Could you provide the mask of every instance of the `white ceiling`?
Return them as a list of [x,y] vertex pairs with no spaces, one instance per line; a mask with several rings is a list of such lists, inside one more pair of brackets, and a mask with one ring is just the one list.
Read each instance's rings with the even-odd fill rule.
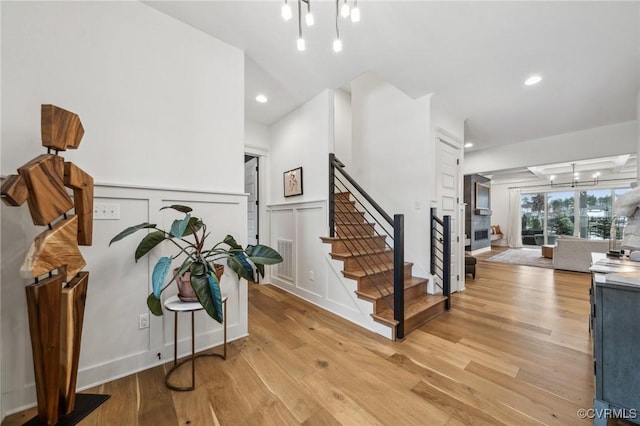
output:
[[[342,87],[364,72],[374,72],[414,98],[433,92],[439,103],[466,121],[464,138],[480,149],[636,119],[636,98],[639,86],[640,14],[638,1],[543,2],[539,1],[492,2],[371,1],[359,0],[362,21],[356,25],[341,19],[340,28],[345,50],[338,54],[332,51],[331,44],[335,34],[335,2],[311,0],[316,26],[303,29],[308,44],[305,52],[297,52],[297,1],[290,0],[295,18],[285,23],[279,14],[283,1],[144,1],[149,5],[246,52],[246,118],[264,124],[270,124],[325,89]],[[522,82],[532,73],[539,73],[544,80],[536,86],[525,87]],[[264,105],[254,102],[257,93],[266,93],[270,101]]]

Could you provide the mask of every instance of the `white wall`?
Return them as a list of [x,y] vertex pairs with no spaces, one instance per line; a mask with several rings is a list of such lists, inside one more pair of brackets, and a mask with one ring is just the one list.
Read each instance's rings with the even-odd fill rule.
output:
[[[270,139],[270,127],[249,120],[245,120],[245,153],[258,157],[258,195],[259,199],[258,212],[258,221],[259,243],[268,245],[270,240],[270,227],[267,210],[267,204],[269,197],[270,163],[269,159]],[[271,282],[271,268],[266,268],[265,273],[264,282]]]
[[464,117],[458,117],[451,109],[444,105],[437,94],[434,94],[432,98],[431,110],[432,124],[434,131],[442,129],[457,140],[463,142],[464,140]]
[[435,199],[434,187],[435,169],[424,164],[432,161],[434,154],[434,140],[431,133],[430,112],[430,95],[417,99],[412,99],[390,84],[383,82],[373,74],[366,74],[351,82],[351,99],[353,123],[353,175],[361,185],[390,215],[405,214],[405,259],[414,263],[413,276],[428,277],[430,253],[429,208],[431,200]]
[[[65,154],[67,158],[90,171],[96,181],[107,183],[135,183],[143,185],[238,192],[242,192],[243,119],[243,75],[243,53],[138,2],[3,2],[3,85],[2,102],[12,107],[4,109],[2,174],[14,173],[15,169],[43,151],[38,145],[40,128],[40,103],[52,103],[80,114],[86,133],[81,149]],[[189,160],[189,173],[169,173],[181,167],[179,160]]]
[[[333,146],[333,92],[327,90],[318,95],[294,111],[271,127],[270,166],[271,171],[270,180],[269,203],[271,205],[289,202],[327,200],[328,172],[328,160],[329,148]],[[283,196],[283,172],[302,166],[303,170],[303,195],[288,199]]]
[[478,151],[472,151],[465,153],[464,174],[481,173],[496,170],[565,162],[634,153],[638,152],[637,127],[636,120],[605,126],[507,145]]
[[352,124],[351,101],[351,94],[343,90],[336,90],[334,93],[334,147],[333,151],[338,159],[349,168],[352,166]]
[[270,139],[269,134],[269,127],[249,120],[245,120],[245,151],[253,153],[267,153],[269,150]]
[[491,217],[491,225],[499,225],[504,236],[502,240],[492,244],[496,245],[506,245],[510,231],[508,224],[509,224],[508,216],[509,206],[509,191],[508,187],[512,184],[499,184],[491,183],[491,198],[490,202],[492,214]]
[[[164,362],[172,352],[172,318],[152,318],[150,329],[137,330],[137,315],[147,311],[145,301],[155,257],[134,264],[131,253],[138,239],[122,240],[117,248],[107,248],[107,241],[122,228],[147,220],[167,225],[170,217],[157,211],[161,205],[178,202],[195,205],[197,214],[209,220],[215,239],[231,232],[242,242],[246,242],[246,198],[243,187],[244,120],[243,105],[243,53],[138,2],[2,2],[2,145],[1,174],[9,174],[40,153],[40,103],[52,103],[80,114],[86,132],[80,150],[61,153],[96,178],[96,201],[120,203],[122,220],[95,222],[93,247],[82,248],[90,275],[78,386],[82,388]],[[26,206],[15,208],[2,206],[2,262],[0,312],[1,387],[3,415],[35,403],[31,355],[23,287],[25,282],[18,278],[18,268],[34,236],[42,230],[32,225]],[[224,292],[229,294],[229,332],[232,339],[247,334],[247,286],[227,274],[222,283]],[[196,343],[199,348],[219,344],[222,339],[221,327],[199,315]],[[187,352],[187,342],[181,338],[180,353]],[[188,336],[186,320],[180,336]]]

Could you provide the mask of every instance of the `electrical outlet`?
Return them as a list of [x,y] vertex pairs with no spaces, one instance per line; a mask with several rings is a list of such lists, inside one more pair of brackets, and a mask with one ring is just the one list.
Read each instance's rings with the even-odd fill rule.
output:
[[315,277],[314,271],[309,271],[309,279],[310,281],[314,281]]
[[148,313],[143,314],[139,315],[139,319],[138,323],[139,329],[142,329],[149,328],[149,326],[150,318]]
[[120,220],[120,204],[114,203],[94,203],[94,219],[99,220]]

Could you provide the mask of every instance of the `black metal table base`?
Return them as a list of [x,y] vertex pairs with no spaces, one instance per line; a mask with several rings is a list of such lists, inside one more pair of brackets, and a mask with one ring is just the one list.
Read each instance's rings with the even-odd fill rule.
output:
[[[59,418],[57,426],[72,426],[78,423],[108,399],[111,397],[107,394],[86,394],[76,393],[75,407],[74,410],[70,413]],[[37,426],[41,425],[39,418],[36,415],[35,417],[26,422],[23,426]]]

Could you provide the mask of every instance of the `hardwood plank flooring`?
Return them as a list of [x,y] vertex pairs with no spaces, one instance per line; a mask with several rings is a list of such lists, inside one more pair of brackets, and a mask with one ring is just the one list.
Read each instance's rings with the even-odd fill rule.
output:
[[[476,279],[467,278],[466,291],[453,295],[452,309],[413,332],[402,342],[392,342],[343,320],[272,286],[251,284],[249,291],[249,337],[230,343],[227,360],[205,357],[196,360],[196,391],[186,393],[172,392],[164,386],[164,374],[169,364],[114,381],[87,391],[112,394],[111,398],[80,424],[93,426],[198,425],[524,425],[588,425],[591,420],[578,418],[577,410],[592,408],[593,388],[591,341],[588,329],[590,275],[483,261],[494,252],[478,256]],[[35,414],[35,408],[9,416],[1,425],[6,426],[20,425]],[[189,381],[189,375],[176,373],[172,379]]]

